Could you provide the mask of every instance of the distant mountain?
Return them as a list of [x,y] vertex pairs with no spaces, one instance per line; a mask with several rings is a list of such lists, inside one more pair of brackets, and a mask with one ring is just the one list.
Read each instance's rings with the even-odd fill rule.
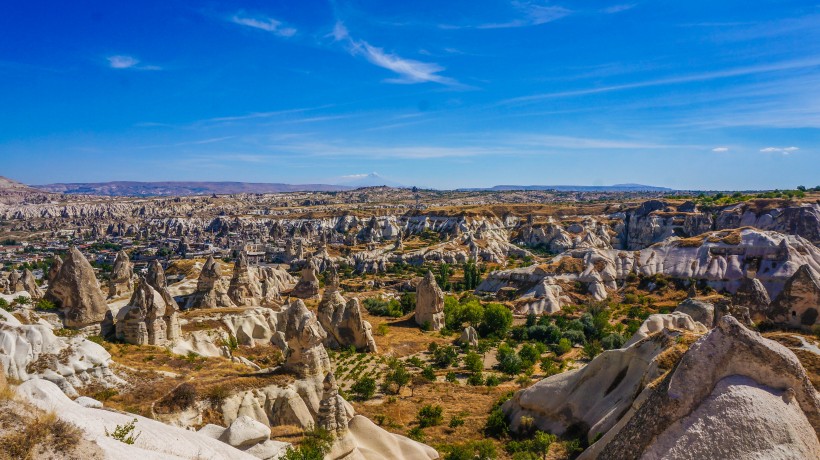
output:
[[524,186],[514,185],[499,185],[489,188],[470,189],[473,190],[511,191],[536,190],[574,191],[581,192],[668,192],[674,190],[669,188],[637,184],[618,184],[609,186],[592,186],[570,185],[528,185]]
[[375,172],[372,173],[353,176],[348,176],[349,180],[340,182],[342,185],[354,188],[364,187],[383,186],[402,188],[405,186],[394,181],[387,179]]
[[48,194],[41,190],[36,189],[16,181],[0,176],[0,204],[12,204],[26,202],[41,202],[48,199]]
[[258,183],[234,182],[147,182],[116,181],[96,183],[59,183],[33,186],[40,190],[57,193],[111,196],[175,196],[246,193],[270,193],[316,191],[339,191],[348,190],[352,188],[344,185],[310,184]]

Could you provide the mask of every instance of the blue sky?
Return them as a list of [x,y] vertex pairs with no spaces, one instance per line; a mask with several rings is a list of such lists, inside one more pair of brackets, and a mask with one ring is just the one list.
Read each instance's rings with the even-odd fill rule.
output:
[[518,184],[608,184],[632,182],[686,189],[762,189],[820,185],[820,3],[816,1],[766,0],[547,1],[332,1],[202,2],[166,0],[161,2],[33,1],[7,4],[0,18],[0,174],[29,183],[125,180],[226,180],[299,183],[337,183],[373,171],[402,184],[446,188]]

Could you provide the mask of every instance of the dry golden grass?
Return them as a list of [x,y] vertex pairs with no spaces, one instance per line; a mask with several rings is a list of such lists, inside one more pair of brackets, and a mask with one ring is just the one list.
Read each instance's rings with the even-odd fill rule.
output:
[[766,338],[774,340],[790,349],[796,355],[806,371],[812,383],[816,389],[820,390],[820,355],[809,350],[803,349],[801,341],[798,337],[802,337],[806,342],[818,345],[818,340],[814,337],[795,332],[771,332],[762,335]]
[[47,457],[40,454],[46,451],[60,454],[61,458],[71,458],[70,453],[81,440],[81,430],[75,426],[58,418],[54,412],[33,414],[16,414],[23,424],[15,430],[7,430],[5,435],[0,438],[0,459],[11,459],[18,460]]
[[[154,405],[165,397],[181,384],[187,382],[193,385],[198,399],[209,399],[214,395],[226,395],[250,389],[259,388],[274,384],[283,386],[291,383],[294,377],[284,374],[257,374],[247,367],[224,358],[212,358],[174,355],[164,348],[123,344],[105,343],[105,347],[117,365],[117,371],[125,376],[126,380],[133,383],[132,387],[116,392],[88,386],[82,393],[99,399],[103,399],[108,407],[147,416],[152,416]],[[244,347],[240,347],[237,354],[245,353]]]
[[[435,332],[422,332],[414,320],[412,313],[400,318],[390,318],[371,315],[362,307],[362,317],[372,325],[374,336],[380,355],[385,355],[397,357],[406,357],[427,350],[430,343],[447,344],[451,343],[456,337],[447,337]],[[384,336],[377,332],[382,324],[387,325],[387,332]]]

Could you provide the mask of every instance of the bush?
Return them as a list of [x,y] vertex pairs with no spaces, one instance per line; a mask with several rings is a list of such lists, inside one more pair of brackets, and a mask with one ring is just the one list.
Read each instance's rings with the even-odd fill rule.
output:
[[4,299],[0,298],[0,308],[6,311],[10,312],[12,311],[12,307],[11,307],[6,299]]
[[457,382],[457,377],[456,373],[451,371],[452,372],[448,372],[445,376],[445,380],[448,382],[453,383]]
[[470,385],[475,386],[479,386],[484,384],[484,381],[483,376],[481,372],[473,372],[468,376],[467,383]]
[[135,430],[135,424],[139,421],[135,417],[132,421],[124,425],[117,425],[112,433],[105,429],[105,435],[126,444],[133,445],[139,437],[141,433],[137,433]]
[[483,431],[486,436],[500,439],[506,436],[509,432],[509,423],[505,415],[499,406],[496,406],[490,413],[488,417]]
[[321,429],[317,429],[312,431],[306,432],[301,444],[297,447],[288,447],[282,460],[323,460],[326,454],[329,452],[333,442],[333,437],[331,433],[326,430]]
[[464,358],[464,364],[467,370],[474,372],[481,372],[483,369],[483,361],[480,355],[474,352],[469,352]]
[[582,345],[586,343],[586,338],[585,334],[581,331],[577,330],[568,330],[563,332],[562,337],[569,340],[571,344],[580,344]]
[[36,309],[46,311],[53,311],[57,309],[57,306],[52,302],[48,300],[44,299],[39,299],[36,304]]
[[31,304],[32,300],[31,298],[23,296],[18,296],[13,299],[13,304],[22,305],[27,305]]
[[462,416],[458,415],[453,415],[448,425],[449,427],[453,429],[464,425],[465,421],[465,420]]
[[50,447],[53,452],[59,455],[64,454],[69,457],[77,443],[82,439],[83,433],[77,426],[59,419],[53,411],[38,416],[30,420],[23,419],[24,414],[8,414],[26,423],[16,426],[12,429],[6,429],[4,434],[0,436],[0,457],[4,458],[15,459],[43,458],[41,450],[46,446]]
[[375,395],[376,389],[376,382],[374,378],[366,376],[363,376],[354,382],[350,389],[353,394],[360,400],[369,400]]
[[441,347],[437,347],[433,353],[433,361],[439,368],[446,368],[454,366],[458,363],[458,349],[451,345]]
[[425,405],[418,411],[417,418],[418,426],[421,428],[425,428],[440,425],[443,421],[443,408],[439,405]]
[[485,385],[489,387],[494,387],[498,386],[501,382],[500,378],[496,375],[490,375],[486,378],[485,383]]
[[426,380],[431,382],[436,380],[436,375],[434,370],[432,366],[429,365],[424,367],[421,373],[421,376]]
[[387,301],[381,298],[366,298],[363,302],[364,306],[370,314],[377,316],[384,316],[397,318],[405,315],[408,311],[404,311],[405,306],[398,300],[394,299]]
[[586,359],[591,360],[603,351],[600,341],[591,341],[584,345],[582,352]]
[[403,364],[398,364],[390,371],[385,375],[385,385],[386,387],[392,384],[396,386],[395,394],[398,394],[402,388],[409,383],[411,376]]
[[195,386],[186,382],[178,386],[157,403],[157,409],[161,408],[171,412],[184,410],[190,407],[196,402],[197,396],[197,391]]
[[555,351],[558,356],[563,355],[569,352],[572,348],[572,343],[566,338],[561,338],[555,347]]
[[621,348],[626,341],[625,337],[617,333],[613,333],[606,336],[601,340],[601,344],[603,349],[607,350]]

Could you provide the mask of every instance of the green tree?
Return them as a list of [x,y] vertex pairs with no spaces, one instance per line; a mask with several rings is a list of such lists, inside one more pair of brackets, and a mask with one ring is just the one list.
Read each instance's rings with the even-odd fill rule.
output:
[[478,354],[474,352],[469,352],[464,358],[464,364],[467,370],[474,372],[481,372],[483,369],[483,362],[482,357]]
[[504,305],[496,303],[490,303],[485,307],[483,320],[479,328],[482,336],[488,336],[503,337],[509,329],[513,321],[513,316],[511,311]]
[[425,428],[440,425],[443,421],[443,408],[439,405],[425,405],[417,412],[417,420],[419,428]]

